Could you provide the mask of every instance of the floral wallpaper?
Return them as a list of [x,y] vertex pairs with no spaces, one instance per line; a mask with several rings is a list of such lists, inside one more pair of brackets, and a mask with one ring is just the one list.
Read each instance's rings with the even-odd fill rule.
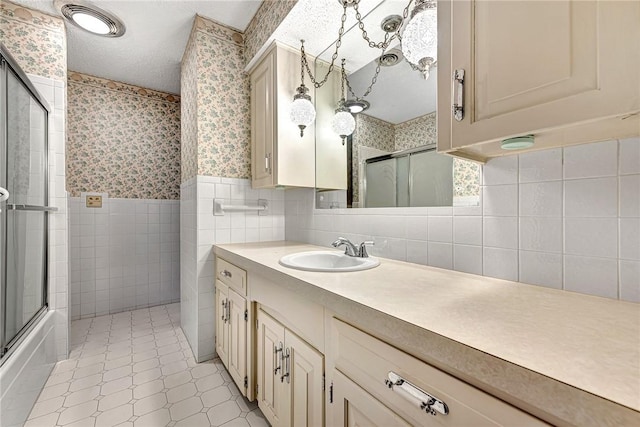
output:
[[434,144],[437,142],[436,111],[425,115],[396,125],[394,126],[395,134],[395,150],[399,151],[425,145]]
[[248,64],[262,46],[267,42],[269,38],[297,2],[299,0],[263,0],[261,5],[245,30],[245,40],[244,65]]
[[[437,143],[436,111],[423,116],[398,124],[392,124],[365,114],[356,115],[356,129],[353,134],[352,169],[353,202],[359,202],[359,169],[358,146],[366,146],[390,152],[404,150],[430,144]],[[463,197],[478,196],[480,192],[479,178],[480,174],[480,167],[477,163],[460,159],[454,158],[453,166],[454,170],[454,197]]]
[[68,81],[67,164],[67,189],[72,197],[77,197],[82,192],[105,192],[115,198],[165,199],[178,199],[180,180],[180,96],[138,87],[78,73],[70,72]]
[[197,72],[197,52],[196,45],[193,35],[195,31],[195,25],[188,43],[182,60],[181,71],[181,183],[186,181],[197,175]]
[[242,34],[213,22],[198,17],[197,22],[197,62],[198,76],[197,99],[198,137],[198,175],[238,178],[250,178],[250,96],[249,77],[244,73],[243,40]]
[[192,33],[182,65],[182,88],[187,90],[187,98],[182,110],[186,112],[187,127],[185,131],[185,160],[183,182],[197,175],[237,178],[250,178],[250,93],[248,76],[243,72],[244,63],[243,48],[244,38],[242,34],[230,28],[198,16],[195,21]]
[[66,80],[67,59],[66,52],[66,34],[63,19],[50,16],[37,11],[25,8],[3,0],[0,4],[0,40],[18,63],[24,72],[58,80]]

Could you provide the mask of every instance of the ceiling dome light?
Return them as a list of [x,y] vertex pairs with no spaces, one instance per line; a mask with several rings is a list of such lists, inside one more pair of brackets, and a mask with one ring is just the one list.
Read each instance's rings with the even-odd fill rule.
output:
[[411,13],[411,17],[402,35],[402,51],[406,59],[414,65],[418,66],[422,58],[431,58],[435,61],[437,57],[437,15],[436,2],[431,0],[417,0],[416,5]]
[[349,110],[351,114],[356,114],[362,112],[366,110],[370,107],[370,103],[364,100],[360,99],[350,99],[345,101],[343,105]]
[[90,33],[107,37],[121,37],[125,32],[125,27],[120,20],[113,15],[83,0],[56,0],[55,4],[65,18],[74,25]]

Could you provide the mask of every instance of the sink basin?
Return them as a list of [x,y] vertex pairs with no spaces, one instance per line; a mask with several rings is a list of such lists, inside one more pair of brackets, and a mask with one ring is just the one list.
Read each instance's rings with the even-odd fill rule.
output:
[[310,251],[306,252],[301,252],[288,255],[281,258],[279,262],[283,266],[295,269],[307,271],[326,272],[345,272],[366,270],[376,267],[380,264],[379,260],[371,257],[364,258],[352,257],[336,251]]

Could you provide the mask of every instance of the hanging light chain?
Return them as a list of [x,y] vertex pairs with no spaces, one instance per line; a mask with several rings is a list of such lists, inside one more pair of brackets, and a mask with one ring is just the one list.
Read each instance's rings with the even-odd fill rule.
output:
[[355,15],[358,23],[358,26],[361,31],[363,39],[367,42],[370,48],[375,48],[385,50],[389,47],[390,43],[396,38],[401,39],[400,32],[402,27],[408,16],[410,7],[413,1],[414,0],[409,0],[408,5],[404,8],[403,13],[402,20],[393,36],[389,37],[389,33],[385,33],[385,37],[384,41],[380,42],[375,42],[370,39],[366,30],[358,7],[360,0],[355,0],[353,7],[355,11]]
[[[370,84],[364,94],[360,97],[355,93],[350,84],[346,74],[343,67],[342,74],[343,72],[343,80],[346,80],[348,90],[352,96],[356,99],[362,99],[369,95],[372,90],[372,87],[376,84],[378,76],[380,72],[381,68],[381,61],[378,59],[376,68]],[[383,51],[379,59],[383,56],[385,52]],[[344,87],[343,90],[344,93]]]
[[341,19],[341,25],[338,34],[338,40],[336,41],[335,48],[329,67],[326,74],[322,80],[318,81],[317,80],[310,68],[304,48],[303,41],[301,41],[301,61],[304,67],[305,67],[314,86],[317,89],[321,87],[325,84],[334,68],[335,61],[338,56],[338,51],[342,43],[342,38],[344,33],[344,29],[347,15],[347,6],[345,2],[343,5],[343,13]]

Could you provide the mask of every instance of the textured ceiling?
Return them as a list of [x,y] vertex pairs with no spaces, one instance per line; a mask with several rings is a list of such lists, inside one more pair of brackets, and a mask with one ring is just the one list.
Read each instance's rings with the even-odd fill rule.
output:
[[[117,16],[125,25],[127,30],[124,36],[117,38],[107,38],[96,36],[79,29],[72,25],[67,25],[68,43],[68,66],[71,70],[157,90],[173,93],[180,93],[180,63],[191,29],[195,15],[198,14],[242,31],[246,28],[261,3],[261,0],[229,0],[225,1],[209,0],[194,1],[190,0],[92,0],[97,6]],[[10,0],[16,3],[60,17],[59,12],[53,7],[53,0]]]

